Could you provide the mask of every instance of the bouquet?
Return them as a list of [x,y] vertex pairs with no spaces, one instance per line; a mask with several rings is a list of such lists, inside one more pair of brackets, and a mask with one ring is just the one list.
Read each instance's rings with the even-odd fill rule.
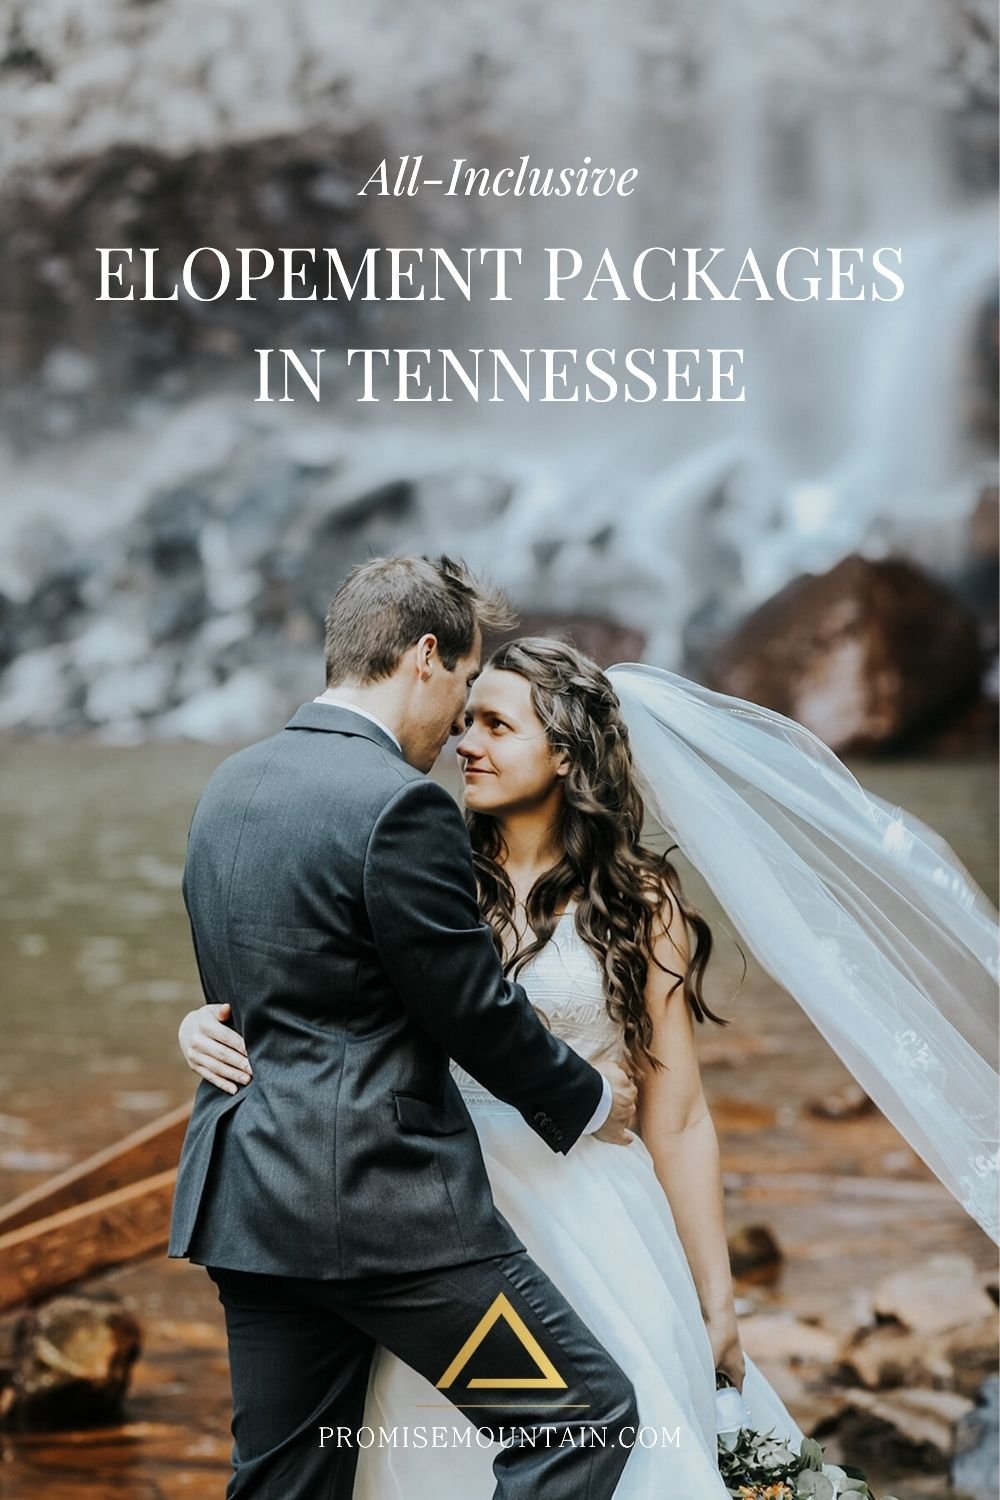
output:
[[739,1392],[727,1375],[720,1371],[716,1374],[716,1398],[719,1469],[732,1500],[838,1500],[838,1496],[853,1500],[876,1500],[859,1469],[824,1463],[822,1447],[814,1439],[804,1438],[798,1452],[769,1432],[764,1434],[752,1430],[750,1415]]

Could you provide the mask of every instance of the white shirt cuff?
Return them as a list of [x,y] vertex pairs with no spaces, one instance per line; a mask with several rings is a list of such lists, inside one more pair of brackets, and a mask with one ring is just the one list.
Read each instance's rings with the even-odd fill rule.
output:
[[584,1135],[592,1134],[601,1128],[609,1116],[613,1100],[611,1085],[606,1077],[602,1075],[602,1096],[595,1112],[583,1132]]

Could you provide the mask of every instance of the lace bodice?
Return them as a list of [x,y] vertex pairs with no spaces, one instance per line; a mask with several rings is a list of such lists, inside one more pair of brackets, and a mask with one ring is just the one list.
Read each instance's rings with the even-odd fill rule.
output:
[[[621,1060],[625,1052],[622,1030],[608,1015],[599,965],[594,955],[577,933],[572,911],[567,911],[559,921],[549,942],[522,970],[518,977],[535,1007],[543,1013],[552,1029],[583,1057],[594,1063],[610,1059]],[[496,1099],[464,1069],[453,1062],[451,1071],[470,1107],[504,1110],[510,1108]]]

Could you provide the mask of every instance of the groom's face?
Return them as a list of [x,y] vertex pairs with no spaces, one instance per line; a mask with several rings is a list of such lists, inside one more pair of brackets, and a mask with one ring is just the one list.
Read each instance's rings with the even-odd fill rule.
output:
[[405,754],[410,763],[418,769],[426,772],[430,770],[450,737],[463,732],[468,694],[480,670],[481,660],[481,638],[478,632],[471,651],[457,661],[453,669],[445,668],[435,644],[420,668],[419,690],[414,701],[414,714],[406,736]]

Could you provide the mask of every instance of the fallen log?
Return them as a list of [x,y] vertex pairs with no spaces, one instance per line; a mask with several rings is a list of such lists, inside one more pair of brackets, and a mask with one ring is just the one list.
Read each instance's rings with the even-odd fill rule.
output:
[[17,1228],[0,1235],[0,1311],[33,1300],[73,1284],[94,1273],[164,1249],[168,1239],[171,1207],[177,1172],[175,1167]]
[[177,1164],[192,1105],[185,1104],[0,1208],[0,1311],[39,1299],[95,1273],[162,1250],[167,1242]]
[[0,1237],[16,1229],[139,1182],[146,1178],[176,1167],[192,1106],[189,1102],[126,1136],[116,1143],[0,1208]]

